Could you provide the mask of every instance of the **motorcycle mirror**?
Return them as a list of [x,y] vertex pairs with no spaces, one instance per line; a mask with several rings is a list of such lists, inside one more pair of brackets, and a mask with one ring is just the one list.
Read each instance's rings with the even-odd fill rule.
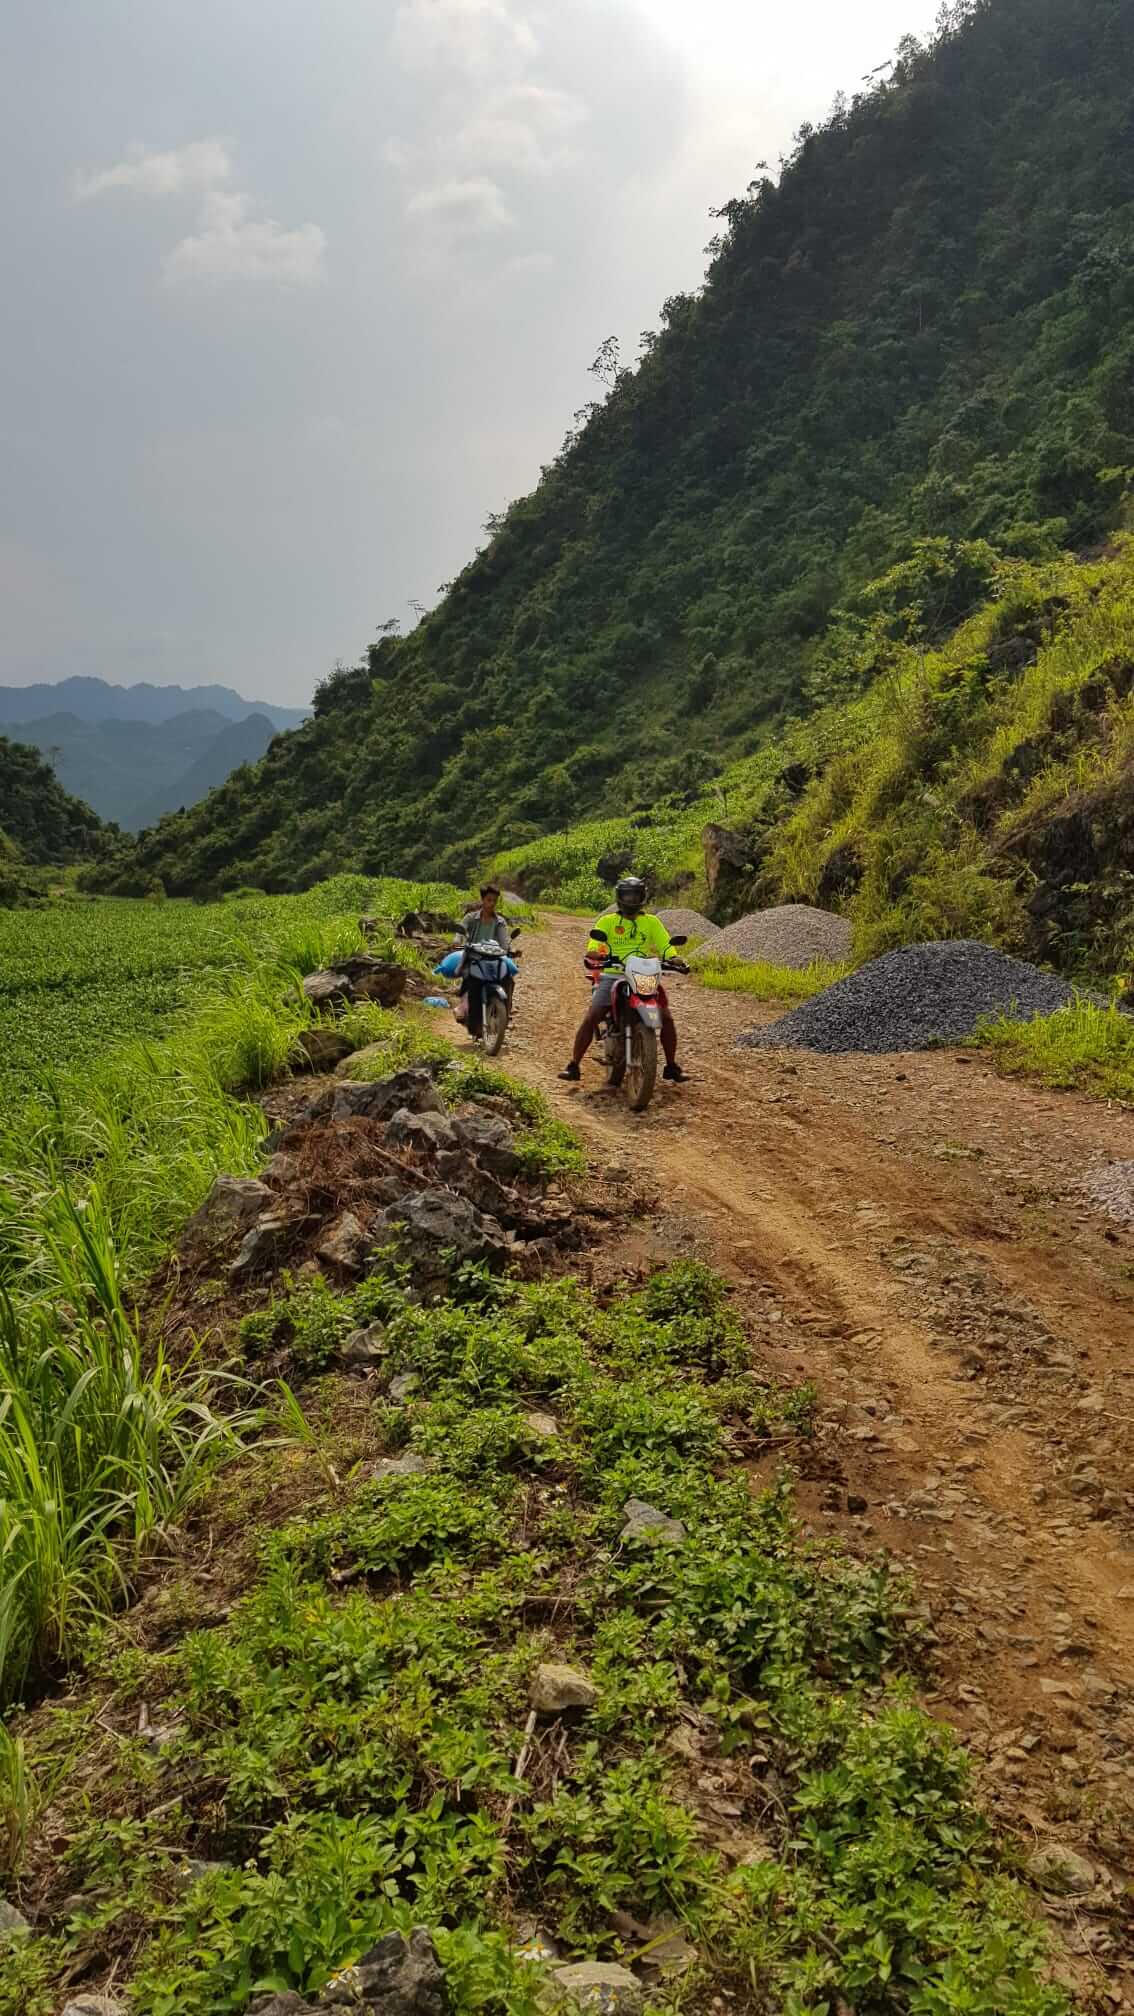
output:
[[679,934],[671,937],[670,943],[675,947],[679,947],[684,946],[687,942],[687,934]]
[[609,943],[608,934],[600,928],[596,927],[592,927],[590,935],[593,940],[605,944]]

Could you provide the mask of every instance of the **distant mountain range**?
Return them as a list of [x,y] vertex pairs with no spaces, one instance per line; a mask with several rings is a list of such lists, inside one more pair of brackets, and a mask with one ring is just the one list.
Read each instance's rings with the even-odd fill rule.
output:
[[308,712],[248,701],[230,689],[214,685],[187,689],[144,684],[119,688],[97,678],[73,677],[58,683],[0,689],[0,727],[44,754],[67,793],[86,802],[103,818],[133,832],[149,827],[167,812],[194,804],[243,764],[258,761],[277,732],[301,724]]

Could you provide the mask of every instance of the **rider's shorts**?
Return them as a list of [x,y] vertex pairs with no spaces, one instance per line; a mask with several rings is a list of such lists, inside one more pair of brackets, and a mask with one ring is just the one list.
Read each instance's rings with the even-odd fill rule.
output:
[[615,974],[601,976],[593,988],[590,1013],[597,1019],[609,1013],[615,981],[622,976]]

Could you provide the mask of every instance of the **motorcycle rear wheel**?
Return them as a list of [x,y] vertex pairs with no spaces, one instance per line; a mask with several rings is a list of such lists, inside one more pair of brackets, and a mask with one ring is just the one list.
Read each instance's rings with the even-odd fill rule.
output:
[[638,1023],[630,1032],[630,1061],[626,1073],[626,1092],[629,1109],[636,1112],[646,1109],[650,1101],[656,1083],[658,1042],[656,1032]]
[[485,1053],[490,1056],[496,1056],[503,1046],[508,1020],[506,1003],[498,997],[494,996],[485,1001],[483,1012],[483,1041]]

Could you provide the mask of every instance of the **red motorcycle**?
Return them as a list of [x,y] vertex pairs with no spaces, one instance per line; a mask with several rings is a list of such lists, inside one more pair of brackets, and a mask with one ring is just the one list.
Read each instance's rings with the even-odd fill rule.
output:
[[[627,953],[613,985],[609,1010],[598,1026],[599,1053],[606,1068],[608,1085],[625,1088],[629,1109],[637,1112],[647,1108],[655,1087],[662,1012],[667,1003],[661,977],[664,971],[684,973],[690,970],[680,961]],[[590,961],[592,987],[605,977],[604,962]],[[610,945],[606,933],[596,928],[591,935],[596,941]],[[670,941],[675,948],[687,941],[683,935]]]

